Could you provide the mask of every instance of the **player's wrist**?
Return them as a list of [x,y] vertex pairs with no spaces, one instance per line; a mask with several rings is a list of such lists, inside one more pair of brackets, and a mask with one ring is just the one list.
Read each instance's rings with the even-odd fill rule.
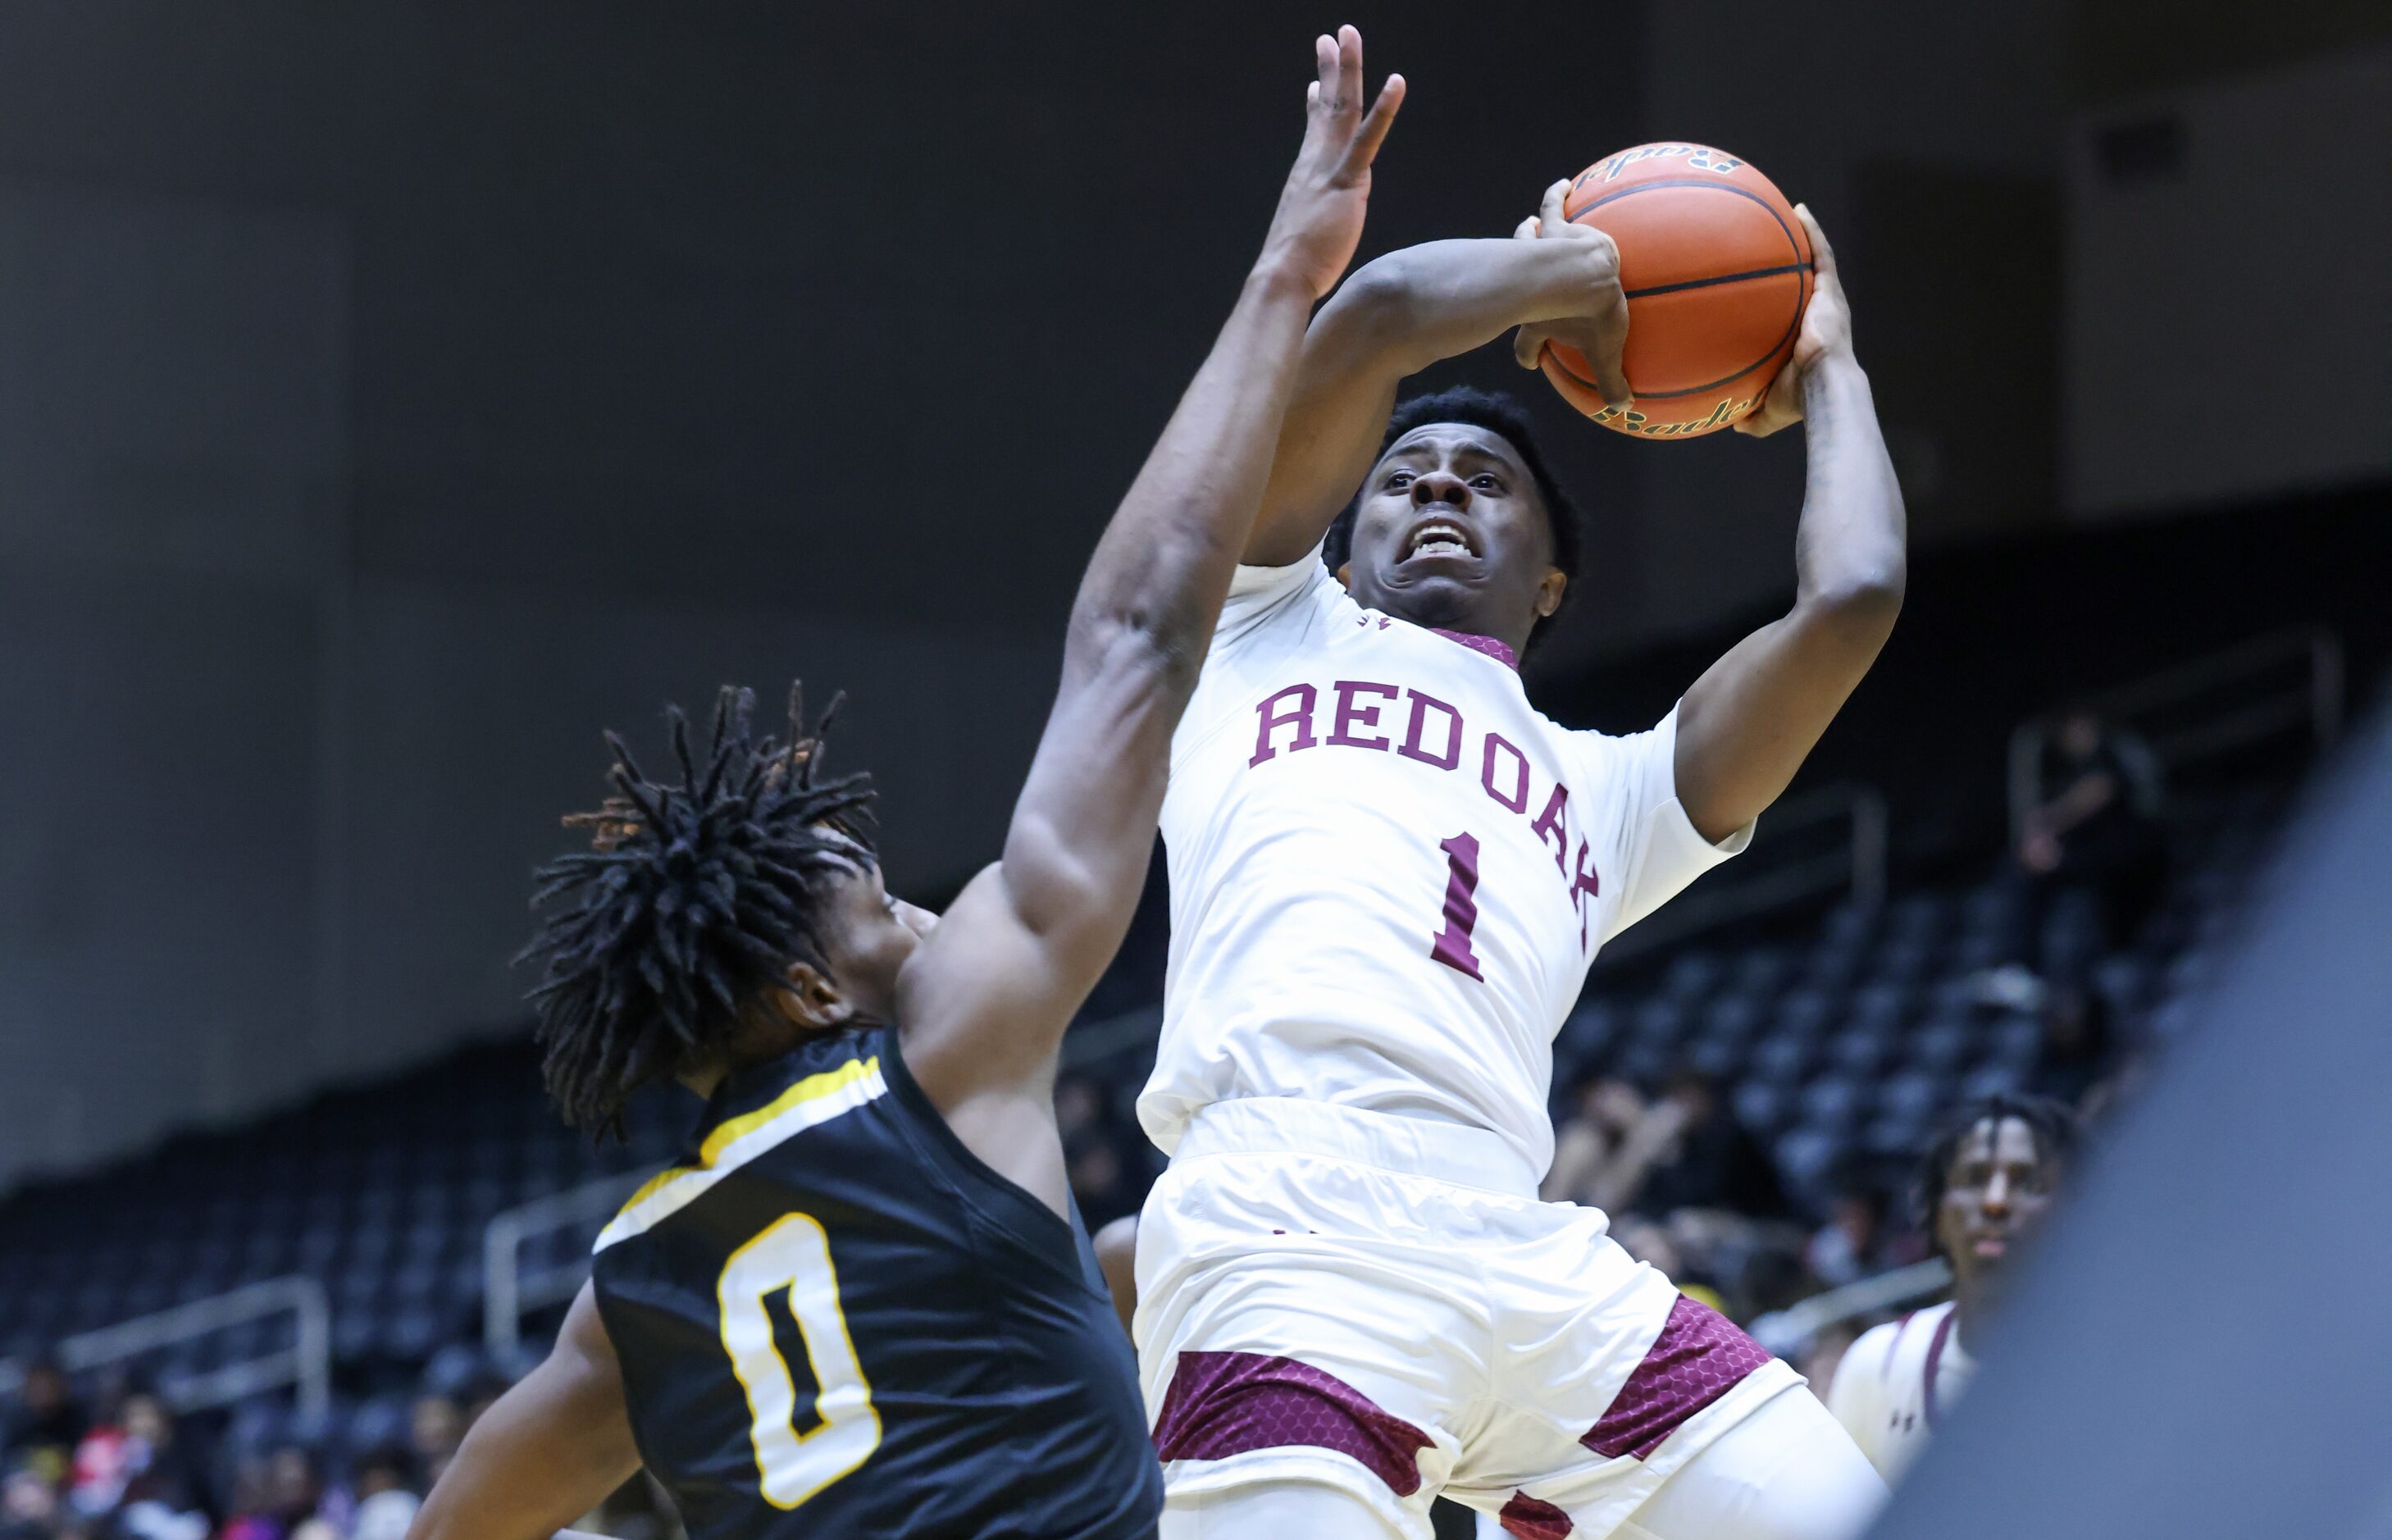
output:
[[1308,268],[1293,254],[1268,248],[1248,274],[1244,287],[1248,296],[1268,302],[1299,303],[1307,308],[1321,296]]
[[1801,383],[1804,401],[1808,403],[1818,398],[1823,393],[1856,390],[1865,394],[1868,389],[1867,376],[1859,364],[1848,340],[1824,349],[1811,359],[1804,370]]

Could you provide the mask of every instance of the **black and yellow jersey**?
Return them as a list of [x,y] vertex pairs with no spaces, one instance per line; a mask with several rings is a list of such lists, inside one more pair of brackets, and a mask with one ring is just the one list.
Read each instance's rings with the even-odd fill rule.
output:
[[601,1316],[620,1360],[632,1428],[645,1465],[671,1492],[694,1540],[761,1540],[774,1536],[1112,1538],[1153,1533],[1163,1494],[1132,1359],[1077,1215],[1068,1220],[967,1152],[906,1070],[891,1029],[826,1038],[726,1079],[710,1100],[682,1160],[644,1185],[597,1239],[593,1280]]

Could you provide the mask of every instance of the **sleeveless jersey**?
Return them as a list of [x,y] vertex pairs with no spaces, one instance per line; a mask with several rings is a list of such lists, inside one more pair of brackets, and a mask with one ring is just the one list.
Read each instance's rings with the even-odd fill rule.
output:
[[1176,734],[1162,824],[1168,857],[1173,921],[1164,1026],[1156,1066],[1138,1105],[1142,1125],[1166,1153],[1202,1106],[1235,1097],[1299,1097],[1487,1129],[1507,1141],[1531,1187],[1552,1160],[1551,1045],[1600,946],[1747,842],[1749,828],[1713,847],[1695,831],[1674,794],[1675,711],[1653,730],[1624,737],[1563,728],[1534,710],[1502,644],[1446,633],[1357,606],[1314,555],[1288,568],[1240,568],[1190,706]]
[[620,1362],[633,1433],[645,1465],[670,1490],[694,1540],[798,1537],[1124,1537],[1153,1534],[1163,1494],[1131,1355],[1077,1214],[1069,1221],[971,1155],[907,1073],[893,1030],[829,1038],[729,1077],[711,1098],[684,1158],[644,1186],[598,1237],[592,1272],[598,1308]]

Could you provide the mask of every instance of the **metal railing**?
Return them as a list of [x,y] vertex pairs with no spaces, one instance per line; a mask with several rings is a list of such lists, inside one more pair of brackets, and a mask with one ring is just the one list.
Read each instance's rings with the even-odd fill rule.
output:
[[[55,1344],[51,1354],[64,1371],[76,1375],[252,1321],[290,1312],[295,1316],[293,1346],[203,1373],[166,1377],[159,1388],[178,1411],[194,1411],[228,1404],[261,1391],[294,1384],[299,1409],[306,1417],[320,1417],[329,1406],[331,1355],[330,1310],[322,1286],[312,1278],[294,1275],[267,1280],[64,1338]],[[0,1393],[8,1393],[22,1380],[22,1365],[0,1363]]]
[[[2082,704],[2105,721],[2131,727],[2144,737],[2163,770],[2175,771],[2303,727],[2319,750],[2329,747],[2341,731],[2345,689],[2344,652],[2338,638],[2323,629],[2308,628],[2266,633],[2235,646],[2187,660],[2086,698]],[[2044,800],[2042,771],[2051,731],[2063,712],[2044,712],[2019,723],[2010,736],[2008,757],[2008,788],[2013,844],[2023,833],[2026,819]]]
[[523,1243],[535,1237],[611,1218],[644,1179],[646,1172],[612,1174],[498,1213],[486,1225],[484,1246],[484,1336],[486,1344],[503,1364],[519,1346],[522,1316],[527,1312],[570,1299],[591,1274],[587,1255],[527,1274],[521,1267]]
[[1782,1355],[1799,1351],[1814,1336],[1828,1326],[1936,1295],[1947,1287],[1953,1277],[1948,1264],[1941,1258],[1932,1259],[1869,1277],[1802,1300],[1784,1310],[1767,1313],[1751,1323],[1752,1336],[1772,1351]]
[[[1598,960],[1618,961],[1647,953],[1720,925],[1838,892],[1865,907],[1881,902],[1887,888],[1888,812],[1885,797],[1872,787],[1848,783],[1824,787],[1787,798],[1762,816],[1751,849],[1606,945]],[[1786,857],[1777,854],[1799,843],[1819,844],[1814,832],[1841,825],[1844,836],[1808,855]]]

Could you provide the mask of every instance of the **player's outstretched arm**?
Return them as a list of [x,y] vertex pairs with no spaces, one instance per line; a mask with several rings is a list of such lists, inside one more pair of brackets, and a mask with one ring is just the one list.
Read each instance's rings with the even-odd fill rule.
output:
[[1351,498],[1377,455],[1400,381],[1439,360],[1473,350],[1516,327],[1532,368],[1537,346],[1548,335],[1580,347],[1593,366],[1606,401],[1624,406],[1632,399],[1619,359],[1626,337],[1627,307],[1618,280],[1618,251],[1608,236],[1562,217],[1566,180],[1549,188],[1541,209],[1507,240],[1450,240],[1389,253],[1357,270],[1312,322],[1257,521],[1242,559],[1254,565],[1286,566],[1308,553]]
[[1798,207],[1815,253],[1818,279],[1794,354],[1761,408],[1738,430],[1763,436],[1798,420],[1808,424],[1809,476],[1797,539],[1798,592],[1791,612],[1739,643],[1689,688],[1681,704],[1673,768],[1678,798],[1696,830],[1716,842],[1754,818],[1780,795],[1890,636],[1902,602],[1905,577],[1905,528],[1902,496],[1875,412],[1868,382],[1853,357],[1848,307],[1830,246],[1806,207]]
[[899,985],[908,1064],[968,1145],[992,1126],[1052,1133],[1049,1083],[1060,1034],[1119,945],[1141,888],[1154,839],[1172,733],[1192,691],[1235,566],[1255,515],[1312,305],[1337,281],[1359,238],[1374,155],[1402,98],[1402,80],[1393,76],[1366,113],[1359,33],[1318,39],[1305,138],[1260,255],[1215,345],[1098,544],[1069,620],[1060,686],[1011,825],[1002,860],[972,881],[905,968]]
[[550,1357],[499,1399],[475,1423],[414,1519],[407,1540],[545,1540],[603,1502],[642,1465],[630,1428],[619,1365],[598,1312],[592,1289],[586,1284],[573,1302]]

